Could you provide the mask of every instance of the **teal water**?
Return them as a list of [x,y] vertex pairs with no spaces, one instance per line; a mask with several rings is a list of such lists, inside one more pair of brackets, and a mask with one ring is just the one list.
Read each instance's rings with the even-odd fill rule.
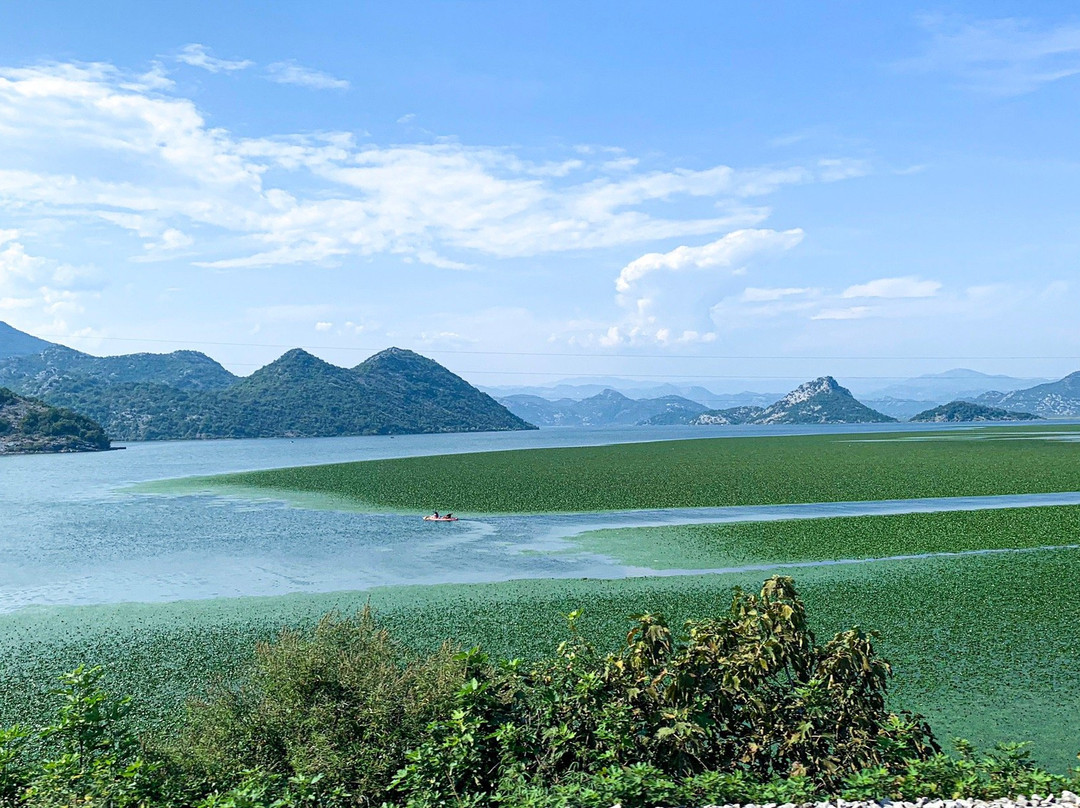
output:
[[722,521],[736,521],[1047,504],[1080,504],[1080,494],[954,500],[650,511],[468,519],[452,524],[430,524],[409,516],[300,508],[272,500],[255,501],[207,495],[141,494],[131,486],[154,480],[294,465],[498,449],[590,445],[644,440],[818,432],[885,432],[907,427],[885,425],[818,429],[673,427],[610,429],[549,429],[527,432],[289,440],[256,440],[141,443],[110,453],[0,457],[0,613],[32,605],[60,605],[278,595],[294,592],[325,592],[407,584],[474,583],[520,578],[615,577],[642,573],[599,555],[566,552],[568,536],[598,528]]

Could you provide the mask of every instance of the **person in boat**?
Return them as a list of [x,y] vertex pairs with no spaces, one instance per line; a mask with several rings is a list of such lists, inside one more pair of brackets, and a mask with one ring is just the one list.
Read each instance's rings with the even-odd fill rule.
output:
[[434,511],[433,518],[437,519],[440,518],[441,518],[439,513],[436,509],[436,511]]
[[445,516],[444,518],[449,519],[451,519],[453,514],[448,512]]

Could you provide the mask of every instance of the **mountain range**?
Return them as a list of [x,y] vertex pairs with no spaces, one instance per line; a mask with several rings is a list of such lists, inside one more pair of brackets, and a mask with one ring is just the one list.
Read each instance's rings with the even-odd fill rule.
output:
[[670,395],[657,398],[632,399],[612,389],[606,389],[581,401],[568,398],[553,401],[533,395],[512,395],[496,399],[518,417],[540,426],[591,426],[636,425],[662,415],[678,419],[669,422],[678,423],[704,412],[708,408],[699,403],[680,396]]
[[1031,388],[1006,392],[993,391],[982,394],[972,399],[974,403],[1000,408],[1027,412],[1046,417],[1073,417],[1080,416],[1080,371],[1071,374],[1058,381],[1039,384]]
[[988,391],[1012,391],[1051,381],[1044,378],[1022,378],[996,374],[988,374],[965,368],[956,368],[939,373],[926,374],[889,385],[882,388],[866,392],[862,397],[866,401],[890,399],[928,402],[932,405],[942,404],[957,400],[970,400]]
[[499,399],[511,412],[541,426],[650,425],[865,423],[891,422],[895,420],[860,403],[831,377],[827,376],[806,383],[765,407],[749,405],[720,409],[707,409],[697,402],[676,396],[634,400],[610,389],[580,401],[569,399],[550,401],[536,396],[516,395]]
[[[527,429],[542,426],[611,426],[643,424],[770,424],[890,422],[897,417],[954,420],[986,419],[987,412],[950,404],[949,410],[936,410],[937,400],[885,396],[860,402],[830,376],[822,376],[782,396],[755,393],[719,394],[694,386],[632,384],[662,395],[633,398],[609,387],[583,398],[568,396],[558,399],[521,392],[493,399],[437,363],[410,351],[390,347],[352,368],[337,367],[297,348],[247,377],[237,377],[211,358],[195,351],[98,357],[42,340],[0,322],[0,385],[54,406],[65,407],[98,421],[115,440],[245,437],[292,437]],[[983,407],[1046,417],[1080,416],[1080,372],[1058,381],[1041,383],[1025,389],[983,392],[963,399]],[[915,395],[994,381],[1008,387],[1024,380],[961,369],[919,377],[883,390]],[[577,394],[592,387],[589,379],[583,386],[563,385]]]
[[264,437],[298,437],[435,432],[516,430],[535,428],[439,364],[411,351],[390,347],[352,368],[337,367],[297,348],[246,377],[236,377],[211,358],[195,351],[99,357],[49,343],[41,352],[0,358],[0,384],[22,395],[38,397],[49,404],[72,409],[99,422],[114,440]]
[[101,426],[84,416],[65,409],[50,406],[38,400],[18,395],[0,386],[0,454],[52,453],[64,452],[101,451],[110,449],[110,442]]
[[595,380],[566,380],[547,386],[484,386],[480,387],[498,400],[522,396],[528,396],[562,402],[566,400],[579,401],[595,396],[608,390],[614,390],[633,400],[654,399],[664,399],[674,396],[690,400],[709,409],[720,409],[741,406],[765,406],[781,397],[781,392],[765,393],[746,391],[734,393],[716,393],[700,385],[667,383],[663,384],[645,383],[637,380],[614,377],[595,377]]

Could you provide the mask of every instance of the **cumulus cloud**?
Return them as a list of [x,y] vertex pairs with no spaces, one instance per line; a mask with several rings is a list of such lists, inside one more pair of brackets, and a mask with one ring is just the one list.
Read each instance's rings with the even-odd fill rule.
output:
[[[605,347],[644,344],[667,346],[708,344],[715,341],[718,336],[710,319],[710,303],[751,265],[791,249],[800,243],[804,235],[802,230],[738,229],[704,245],[684,245],[664,253],[648,253],[624,266],[615,281],[616,301],[624,313],[619,322],[597,328],[574,340],[579,344],[594,344]],[[802,289],[770,289],[750,288],[744,293],[753,299],[774,300],[806,291]]]
[[965,88],[996,95],[1016,95],[1031,92],[1046,84],[1076,76],[1080,71],[1080,24],[1064,23],[1053,26],[1038,26],[1026,20],[1014,18],[968,21],[953,17],[929,16],[920,20],[931,37],[923,55],[899,63],[899,68],[927,72],[942,72],[954,75]]
[[206,70],[213,73],[224,72],[229,72],[246,69],[255,64],[249,60],[231,60],[218,58],[210,55],[208,47],[198,43],[192,43],[183,47],[175,59],[179,62]]
[[938,293],[943,286],[940,282],[932,280],[923,280],[915,276],[876,279],[866,283],[850,286],[842,292],[841,297],[846,298],[917,298],[932,297]]
[[274,62],[266,68],[267,78],[277,83],[295,85],[315,89],[332,89],[347,90],[351,86],[347,80],[337,78],[329,74],[319,70],[302,66],[293,62]]
[[65,317],[83,311],[83,301],[86,295],[95,293],[98,288],[86,270],[38,256],[30,254],[22,242],[20,231],[13,229],[0,230],[0,312],[18,310],[37,316],[40,324],[48,323],[49,333],[68,333]]
[[787,250],[797,245],[803,238],[803,230],[795,229],[780,232],[766,229],[743,229],[729,233],[714,241],[700,246],[680,246],[666,253],[649,253],[626,265],[620,273],[616,281],[616,290],[620,293],[628,293],[635,284],[647,275],[659,271],[677,272],[689,269],[704,269],[718,267],[734,267],[761,253]]

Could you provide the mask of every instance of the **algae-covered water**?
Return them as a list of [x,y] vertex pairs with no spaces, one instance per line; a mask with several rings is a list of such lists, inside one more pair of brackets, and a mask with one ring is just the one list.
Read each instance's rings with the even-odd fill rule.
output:
[[[686,436],[709,437],[747,433],[695,427],[621,430],[571,429],[513,433],[295,440],[259,440],[131,444],[125,451],[94,454],[0,458],[0,613],[32,605],[61,605],[278,595],[296,592],[326,592],[408,584],[478,583],[519,578],[620,577],[649,571],[601,553],[575,548],[566,538],[588,530],[643,526],[1080,503],[1080,494],[1068,493],[1043,496],[720,508],[667,509],[593,514],[469,516],[453,524],[423,523],[415,513],[364,513],[324,498],[252,499],[239,490],[229,496],[181,492],[153,481],[284,466],[498,449],[582,445]],[[430,502],[426,509],[452,509],[454,503]]]

